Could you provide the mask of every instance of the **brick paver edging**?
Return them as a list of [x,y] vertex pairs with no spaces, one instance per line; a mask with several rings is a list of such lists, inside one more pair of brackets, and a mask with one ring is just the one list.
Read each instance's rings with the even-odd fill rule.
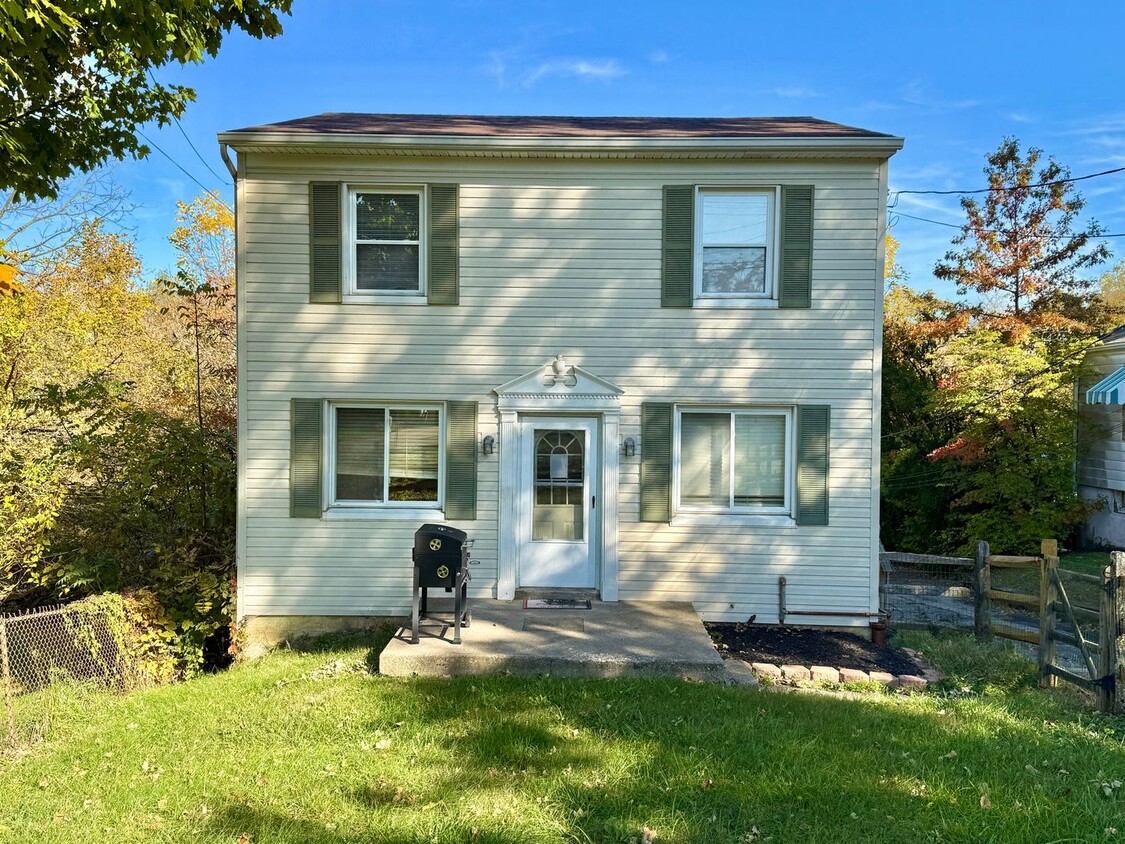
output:
[[735,682],[750,684],[762,679],[775,683],[821,682],[831,684],[847,684],[873,681],[888,687],[923,690],[930,684],[941,679],[941,674],[923,663],[918,652],[903,648],[904,653],[918,665],[919,673],[894,675],[884,672],[822,666],[784,665],[762,662],[747,663],[741,660],[731,659],[726,662],[728,673]]

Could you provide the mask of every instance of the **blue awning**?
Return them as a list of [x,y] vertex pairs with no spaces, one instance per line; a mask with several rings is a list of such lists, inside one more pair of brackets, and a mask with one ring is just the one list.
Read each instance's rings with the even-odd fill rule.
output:
[[1086,404],[1125,405],[1125,367],[1121,367],[1097,383],[1086,392]]

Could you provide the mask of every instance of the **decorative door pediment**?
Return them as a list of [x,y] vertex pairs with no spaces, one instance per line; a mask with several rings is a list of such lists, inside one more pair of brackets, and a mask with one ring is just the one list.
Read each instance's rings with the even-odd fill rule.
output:
[[521,411],[577,409],[602,410],[619,408],[622,390],[612,383],[580,367],[569,364],[560,354],[555,359],[525,374],[494,389],[499,410],[517,410]]

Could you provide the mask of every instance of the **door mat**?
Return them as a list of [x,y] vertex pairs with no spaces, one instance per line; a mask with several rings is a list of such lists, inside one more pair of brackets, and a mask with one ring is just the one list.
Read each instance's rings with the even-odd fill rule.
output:
[[524,600],[524,609],[570,609],[589,610],[593,607],[590,600],[554,598],[529,598]]

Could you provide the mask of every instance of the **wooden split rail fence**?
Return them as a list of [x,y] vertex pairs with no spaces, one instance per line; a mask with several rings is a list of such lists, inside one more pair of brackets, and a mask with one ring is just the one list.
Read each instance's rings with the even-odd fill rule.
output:
[[[997,635],[1037,645],[1040,687],[1053,687],[1061,680],[1095,693],[1100,711],[1125,711],[1125,553],[1112,552],[1110,564],[1098,575],[1063,570],[1059,568],[1058,546],[1055,540],[1043,540],[1040,555],[1033,557],[991,555],[986,542],[977,542],[975,560],[976,631],[978,636]],[[1038,609],[1038,624],[1035,630],[999,629],[992,622],[991,604],[993,600]],[[1038,571],[1038,594],[992,588],[992,567],[1033,569]],[[1061,666],[1058,659],[1058,644],[1069,645],[1081,655],[1081,667],[1077,672]],[[1081,605],[1070,597],[1075,584],[1086,584],[1086,591],[1097,595],[1098,606]]]
[[[977,542],[973,559],[887,552],[880,554],[885,574],[892,565],[938,567],[946,571],[971,569],[971,594],[973,605],[973,629],[980,639],[996,635],[1036,647],[1041,687],[1053,687],[1061,680],[1095,693],[1100,711],[1125,713],[1125,552],[1112,552],[1110,564],[1098,575],[1060,569],[1057,540],[1043,540],[1039,556],[991,555],[988,542]],[[1059,645],[1069,646],[1079,657],[1060,665]],[[993,584],[993,569],[1004,570],[1004,575],[997,574],[1001,585]],[[1079,602],[1077,592],[1085,594],[1085,604]],[[1007,607],[1010,612],[994,611]]]

